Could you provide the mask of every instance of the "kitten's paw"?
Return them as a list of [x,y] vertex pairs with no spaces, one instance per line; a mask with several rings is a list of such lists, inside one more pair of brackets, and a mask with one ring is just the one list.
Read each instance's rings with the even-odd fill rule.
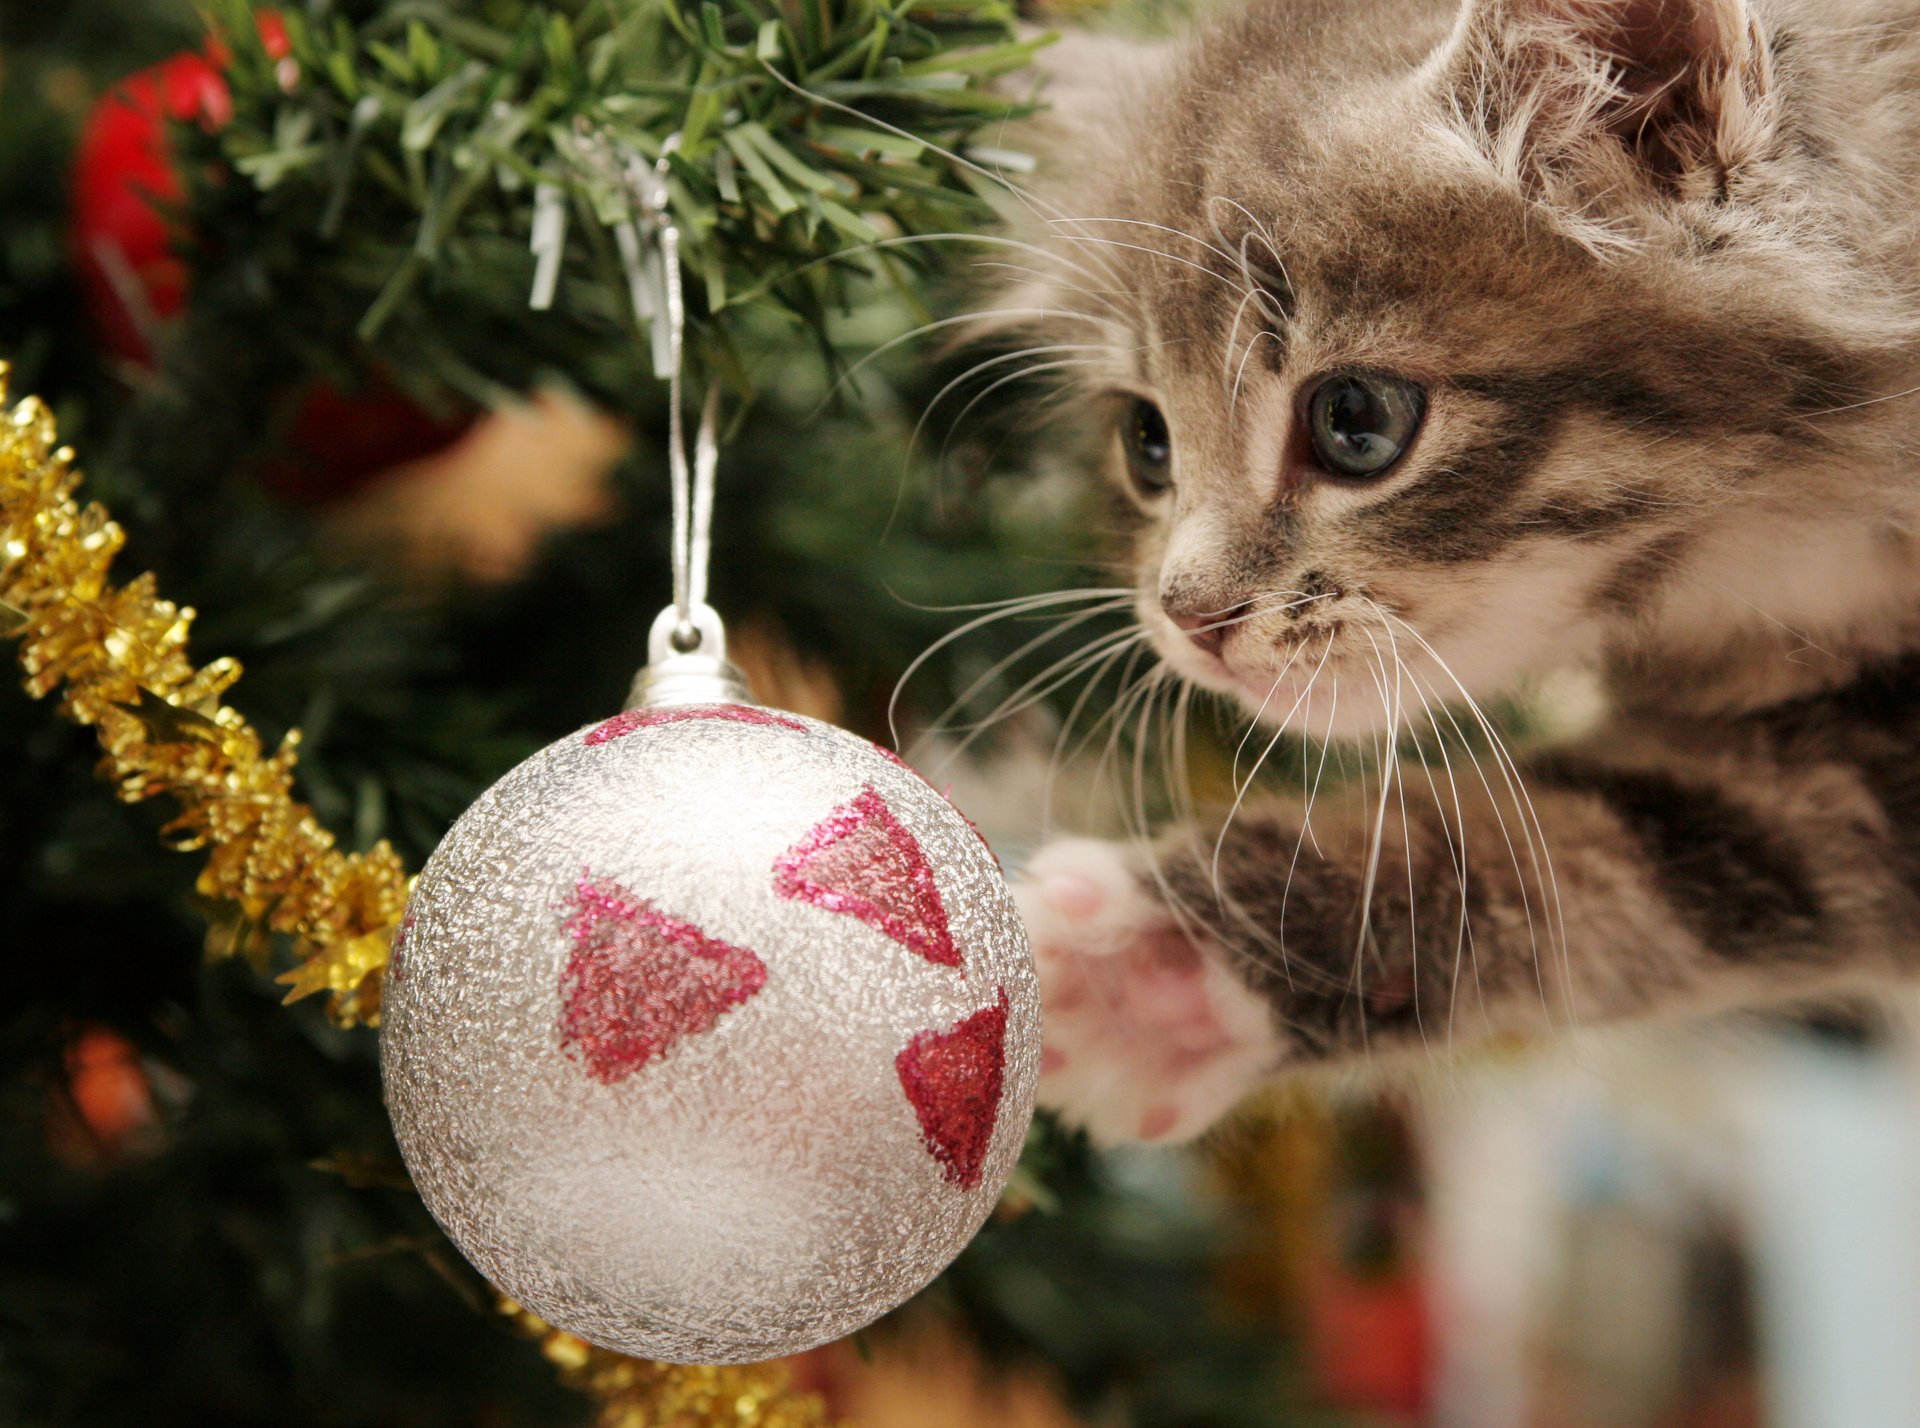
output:
[[1131,1140],[1169,1142],[1191,1139],[1212,1124],[1282,1058],[1267,1005],[1229,972],[1216,948],[1196,944],[1135,873],[1118,845],[1094,840],[1062,840],[1043,848],[1014,892],[1029,928],[1039,973],[1046,1036],[1037,1100],[1105,1144]]

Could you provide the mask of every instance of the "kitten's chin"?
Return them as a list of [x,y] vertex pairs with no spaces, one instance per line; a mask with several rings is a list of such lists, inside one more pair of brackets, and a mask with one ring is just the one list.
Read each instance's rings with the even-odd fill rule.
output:
[[[1187,682],[1231,698],[1257,726],[1325,740],[1348,741],[1371,738],[1391,726],[1391,688],[1384,698],[1378,677],[1360,669],[1341,669],[1336,661],[1295,662],[1272,671],[1245,671],[1217,658],[1179,651],[1162,651],[1167,663]],[[1411,704],[1415,697],[1409,689],[1404,698]]]
[[1263,681],[1256,676],[1238,680],[1234,692],[1245,712],[1260,726],[1323,740],[1352,741],[1374,737],[1391,726],[1393,719],[1376,680],[1356,672],[1344,673],[1328,666],[1316,671],[1290,671]]

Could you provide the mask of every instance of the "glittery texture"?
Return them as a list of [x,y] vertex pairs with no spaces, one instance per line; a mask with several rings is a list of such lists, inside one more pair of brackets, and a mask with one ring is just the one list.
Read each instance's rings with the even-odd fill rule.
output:
[[1004,871],[1004,864],[996,851],[976,823],[953,803],[949,792],[943,790],[943,797],[947,798],[949,803],[993,859],[996,866]]
[[[844,1336],[923,1288],[990,1214],[1024,1141],[1040,1054],[1038,992],[1019,916],[989,855],[940,794],[845,731],[794,716],[799,729],[721,719],[674,720],[590,747],[581,729],[536,754],[483,795],[452,829],[417,881],[404,980],[391,984],[381,1031],[383,1076],[397,1138],[421,1197],[467,1256],[509,1297],[545,1321],[598,1345],[657,1359],[713,1364],[763,1360]],[[569,925],[583,865],[661,914],[761,960],[762,987],[622,1080],[600,1081],[561,1042],[564,973],[581,947]],[[770,870],[840,810],[871,792],[923,854],[960,967],[911,956],[860,920],[781,895]],[[905,1093],[899,1057],[924,1034],[953,1037],[1003,986],[1007,995],[998,1115],[968,1120],[957,1052],[918,1052],[925,1115]],[[579,924],[605,933],[610,902]],[[954,1178],[977,1160],[971,1189]]]
[[765,709],[739,705],[709,705],[701,706],[632,709],[614,716],[591,729],[584,738],[588,745],[597,746],[622,738],[639,730],[674,723],[703,720],[720,720],[744,724],[785,728],[800,731],[806,727],[795,719]]
[[852,801],[836,809],[774,863],[774,886],[781,896],[859,919],[931,962],[952,967],[962,966],[962,955],[953,940],[932,868],[917,839],[894,815],[878,791],[869,785]]
[[918,1118],[928,1152],[943,1166],[947,1180],[969,1191],[978,1185],[998,1115],[1004,1077],[1008,998],[1003,988],[996,1004],[967,1016],[948,1032],[922,1031],[898,1054],[895,1063],[897,1077]]
[[[996,866],[1004,867],[1002,861],[977,825],[952,801],[951,786],[939,791],[962,817],[994,858]],[[926,781],[924,777],[896,752],[877,744],[875,748],[880,755],[900,768]]]
[[767,980],[766,966],[754,952],[711,938],[694,926],[666,915],[613,880],[586,876],[578,881],[565,927],[575,946],[561,977],[559,1031],[562,1046],[600,1082],[614,1084],[661,1056],[679,1039],[711,1030],[721,1016],[759,992]]

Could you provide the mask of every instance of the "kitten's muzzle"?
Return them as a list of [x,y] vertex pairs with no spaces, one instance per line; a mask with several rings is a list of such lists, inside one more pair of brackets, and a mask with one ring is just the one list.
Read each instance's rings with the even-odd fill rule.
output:
[[1170,621],[1185,634],[1188,639],[1205,654],[1218,658],[1232,630],[1245,619],[1251,607],[1250,601],[1223,611],[1187,612],[1163,601],[1163,607]]
[[1270,643],[1283,654],[1308,653],[1319,651],[1330,651],[1340,641],[1345,629],[1345,621],[1337,618],[1317,620],[1310,624],[1299,624],[1274,634]]

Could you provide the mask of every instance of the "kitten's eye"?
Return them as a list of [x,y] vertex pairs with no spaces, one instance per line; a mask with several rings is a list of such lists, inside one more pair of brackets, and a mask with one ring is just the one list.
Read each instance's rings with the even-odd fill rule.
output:
[[1137,397],[1130,403],[1124,416],[1122,434],[1130,476],[1141,495],[1149,499],[1165,493],[1172,485],[1172,455],[1170,434],[1163,415],[1157,405]]
[[1329,377],[1312,392],[1307,404],[1307,423],[1314,456],[1325,469],[1337,475],[1359,479],[1380,475],[1393,466],[1410,446],[1424,418],[1427,400],[1425,389],[1413,382],[1392,376],[1361,373]]

